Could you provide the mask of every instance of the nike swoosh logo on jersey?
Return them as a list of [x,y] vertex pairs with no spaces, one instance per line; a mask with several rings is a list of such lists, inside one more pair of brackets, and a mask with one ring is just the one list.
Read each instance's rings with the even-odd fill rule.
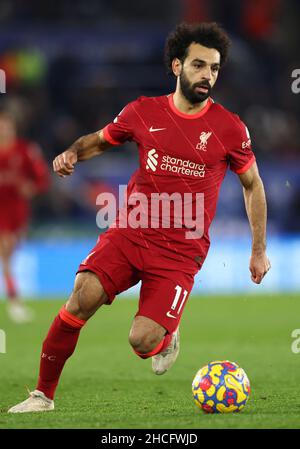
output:
[[154,132],[164,130],[167,128],[153,128],[153,127],[152,125],[149,129],[150,132]]
[[166,314],[168,317],[176,319],[177,317],[172,315],[169,310]]

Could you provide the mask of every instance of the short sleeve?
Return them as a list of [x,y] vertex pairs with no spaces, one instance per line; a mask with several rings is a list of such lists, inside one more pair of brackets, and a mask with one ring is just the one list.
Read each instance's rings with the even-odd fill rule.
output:
[[228,157],[230,169],[237,174],[241,174],[246,172],[252,165],[256,161],[255,156],[252,150],[250,134],[246,126],[240,119],[236,114],[234,117],[236,125],[234,130],[231,134],[230,137],[228,153]]
[[134,106],[134,102],[131,102],[123,108],[114,120],[103,129],[104,139],[113,145],[119,145],[127,141],[134,140],[134,123],[135,115]]

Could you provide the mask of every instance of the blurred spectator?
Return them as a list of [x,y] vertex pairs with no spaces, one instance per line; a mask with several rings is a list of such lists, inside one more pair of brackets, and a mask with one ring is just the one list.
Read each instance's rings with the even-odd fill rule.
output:
[[34,143],[22,140],[17,137],[15,121],[12,116],[5,111],[1,111],[0,114],[0,259],[8,300],[8,311],[11,318],[17,323],[31,321],[31,311],[24,306],[20,301],[12,270],[12,258],[19,240],[23,237],[27,227],[30,216],[30,201],[36,195],[46,190],[48,186],[48,169],[43,159],[38,146]]

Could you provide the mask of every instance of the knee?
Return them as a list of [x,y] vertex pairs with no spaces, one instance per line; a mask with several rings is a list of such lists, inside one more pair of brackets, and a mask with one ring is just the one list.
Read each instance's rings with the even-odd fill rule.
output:
[[159,343],[161,339],[161,338],[156,335],[150,334],[146,332],[139,332],[132,330],[131,329],[129,336],[129,342],[133,349],[137,352],[142,354],[146,354],[152,351]]
[[94,273],[88,272],[84,272],[77,275],[75,281],[74,288],[70,297],[66,304],[66,309],[67,311],[81,319],[86,320],[92,316],[96,311],[97,309],[108,301],[108,298],[98,278]]

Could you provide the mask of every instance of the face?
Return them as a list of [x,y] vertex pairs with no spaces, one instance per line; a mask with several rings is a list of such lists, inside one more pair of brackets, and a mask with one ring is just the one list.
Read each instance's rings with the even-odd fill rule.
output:
[[174,73],[179,79],[181,94],[192,104],[196,104],[205,101],[210,95],[213,87],[217,79],[220,66],[220,54],[216,49],[208,48],[196,43],[192,43],[189,47],[187,56],[183,63],[177,58],[173,60],[173,69]]

